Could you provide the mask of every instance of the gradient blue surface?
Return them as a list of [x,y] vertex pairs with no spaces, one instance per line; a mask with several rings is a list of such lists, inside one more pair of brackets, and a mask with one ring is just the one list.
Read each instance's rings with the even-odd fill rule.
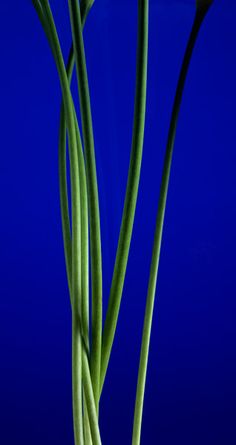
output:
[[[164,445],[232,445],[236,443],[236,275],[235,271],[236,231],[236,156],[235,133],[236,67],[235,57],[236,37],[236,3],[232,0],[216,0],[201,31],[194,54],[182,103],[174,155],[165,225],[157,292],[144,411],[142,443]],[[0,20],[1,149],[0,182],[1,215],[0,226],[0,444],[5,445],[73,444],[71,402],[71,319],[63,253],[59,201],[57,148],[60,90],[55,66],[36,14],[30,2],[15,1],[2,2]],[[140,342],[161,171],[172,102],[181,62],[194,14],[194,1],[164,1],[151,0],[150,5],[150,38],[148,96],[144,154],[138,206],[125,287],[117,333],[101,404],[101,429],[104,445],[131,444],[132,422]],[[137,0],[96,0],[85,29],[85,36],[95,135],[102,226],[105,308],[110,284],[124,196],[131,141],[135,72]],[[70,44],[70,33],[66,1],[51,2],[66,56]]]

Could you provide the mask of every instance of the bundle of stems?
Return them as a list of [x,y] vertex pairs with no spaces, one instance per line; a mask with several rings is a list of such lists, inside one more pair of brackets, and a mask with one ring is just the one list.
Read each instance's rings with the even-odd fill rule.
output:
[[[134,222],[142,159],[146,106],[148,46],[149,0],[138,0],[138,31],[136,73],[136,87],[134,109],[132,143],[125,199],[107,312],[104,325],[102,325],[102,259],[99,200],[91,107],[83,35],[83,28],[89,12],[95,0],[68,0],[72,37],[72,44],[67,64],[65,64],[56,27],[50,5],[48,0],[32,0],[50,46],[58,72],[62,94],[62,102],[60,116],[59,147],[59,164],[60,198],[65,259],[72,314],[72,382],[74,437],[75,445],[101,445],[99,425],[99,402],[109,362],[119,314]],[[195,16],[185,53],[175,95],[165,155],[158,206],[144,321],[134,416],[132,445],[140,445],[143,406],[153,312],[163,227],[173,150],[179,111],[189,65],[199,30],[212,1],[208,0],[197,0]],[[76,67],[82,130],[82,136],[78,123],[78,118],[70,87],[74,66]],[[89,264],[91,264],[91,302],[92,306],[91,335],[90,340],[89,303]],[[68,198],[67,175],[68,170],[70,174],[71,206]],[[69,169],[66,162],[67,155],[67,141],[68,139]]]

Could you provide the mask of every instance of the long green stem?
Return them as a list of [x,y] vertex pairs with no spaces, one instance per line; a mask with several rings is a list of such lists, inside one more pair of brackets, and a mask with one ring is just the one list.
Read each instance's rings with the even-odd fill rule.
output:
[[[70,223],[68,203],[67,180],[66,155],[66,125],[64,105],[62,100],[60,115],[59,144],[59,172],[60,194],[60,201],[62,225],[64,248],[68,285],[71,297],[71,242]],[[94,0],[81,0],[80,5],[82,27],[84,27],[88,13],[93,4]],[[70,51],[66,68],[69,84],[70,86],[72,77],[75,61],[73,46],[72,44]],[[88,314],[88,300],[83,303],[87,308],[87,314]],[[86,257],[86,253],[84,253],[82,248],[82,258]],[[81,233],[83,230],[83,223],[81,220]],[[81,272],[82,277],[86,275],[81,270]],[[81,239],[84,240],[83,233],[81,234]],[[81,301],[85,301],[83,297]],[[83,313],[82,318],[83,320]]]
[[[80,190],[81,212],[81,281],[82,315],[83,337],[85,341],[87,350],[89,351],[89,289],[88,278],[89,274],[88,257],[88,220],[87,197],[87,192],[86,179],[80,134],[78,124],[76,127],[77,133],[78,149],[79,173],[81,185]],[[68,284],[71,298],[71,239],[68,200],[67,185],[66,148],[66,125],[64,107],[62,100],[60,115],[59,146],[59,172],[60,194],[61,213],[64,247]],[[83,390],[84,408],[84,442],[88,445],[92,445],[91,434],[85,397]],[[72,46],[70,51],[66,69],[68,78],[69,85],[70,85],[75,61],[73,47]],[[86,0],[80,3],[82,26],[84,26],[89,10],[92,5],[93,1],[88,3]]]
[[207,10],[205,9],[197,10],[184,57],[177,88],[172,113],[170,126],[164,163],[157,216],[151,264],[149,281],[144,321],[142,341],[140,359],[136,397],[133,431],[132,445],[139,445],[140,443],[142,416],[146,378],[149,350],[151,330],[155,295],[161,245],[164,219],[172,159],[173,150],[179,113],[185,82],[192,54],[198,33]]
[[[76,114],[75,116],[76,133],[78,152],[79,175],[80,181],[80,192],[81,214],[81,298],[82,308],[81,312],[82,334],[86,346],[86,350],[89,351],[89,309],[88,305],[89,297],[89,290],[88,277],[89,273],[88,268],[88,219],[87,196],[86,174],[85,173],[84,162],[81,139]],[[64,246],[66,261],[68,282],[71,296],[71,287],[70,283],[71,279],[71,239],[69,218],[66,171],[66,123],[63,102],[61,107],[60,126],[59,149],[59,167],[61,208]],[[91,439],[87,408],[85,399],[84,404],[84,419],[83,417],[85,440],[86,445],[92,444]],[[71,50],[67,67],[68,81],[70,84],[73,67],[73,53]]]
[[80,190],[76,135],[74,117],[74,109],[61,50],[57,34],[49,4],[47,1],[41,0],[41,4],[43,12],[42,23],[49,30],[50,42],[59,74],[64,102],[66,122],[67,122],[69,144],[70,156],[71,184],[72,204],[72,374],[74,431],[75,441],[76,445],[83,445],[83,428],[82,405],[82,351],[81,326],[79,322],[79,318],[81,313],[81,242],[80,219]]
[[[62,100],[60,116],[59,139],[59,176],[60,202],[62,225],[63,238],[65,259],[68,284],[70,296],[71,304],[72,302],[72,286],[71,282],[72,276],[72,252],[70,222],[68,201],[67,180],[66,152],[66,132],[67,132],[65,115],[64,104]],[[73,71],[74,59],[73,46],[69,56],[67,67],[67,73],[69,85],[70,85]]]
[[99,206],[97,182],[96,168],[92,120],[87,73],[82,30],[82,25],[79,5],[77,0],[68,0],[72,27],[72,32],[76,63],[82,122],[87,177],[89,210],[90,214],[91,273],[92,279],[92,337],[91,360],[90,365],[93,388],[97,409],[98,409],[100,379],[101,347],[102,323],[102,268],[101,247],[100,224]]
[[89,351],[89,311],[88,307],[89,295],[89,272],[88,231],[88,212],[87,191],[86,176],[82,145],[78,123],[76,116],[75,110],[74,109],[75,126],[76,130],[77,148],[79,169],[80,187],[81,218],[81,309],[82,329],[82,333],[86,346],[86,350]]
[[148,47],[148,14],[149,4],[148,0],[139,0],[138,5],[138,38],[137,57],[135,102],[131,156],[129,170],[122,220],[115,263],[110,293],[103,334],[101,367],[100,386],[100,393],[102,390],[110,356],[116,328],[123,288],[133,227],[137,198],[142,158],[146,105],[147,73]]
[[[72,358],[73,364],[72,368],[73,382],[73,401],[74,421],[75,443],[82,445],[83,440],[82,403],[82,354],[80,313],[81,313],[80,300],[81,287],[80,277],[80,198],[79,177],[77,152],[78,132],[76,133],[74,108],[66,72],[63,59],[57,34],[50,8],[47,1],[42,1],[32,0],[49,41],[55,60],[58,69],[61,85],[65,110],[66,125],[68,129],[69,147],[71,170],[72,211],[72,320]],[[85,375],[85,381],[88,386],[87,375]]]
[[[85,349],[89,352],[89,284],[88,277],[89,279],[88,246],[88,216],[87,193],[86,177],[82,146],[78,124],[75,114],[76,130],[78,151],[80,186],[81,217],[81,311],[82,337],[85,343]],[[84,398],[84,405],[83,414],[85,445],[92,445],[90,426],[86,398]]]

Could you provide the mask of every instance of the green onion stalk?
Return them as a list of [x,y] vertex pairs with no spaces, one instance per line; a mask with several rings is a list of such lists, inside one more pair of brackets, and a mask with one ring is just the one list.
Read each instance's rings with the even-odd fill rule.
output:
[[140,358],[136,396],[133,428],[132,445],[139,445],[141,437],[141,429],[145,388],[147,369],[150,340],[155,296],[161,246],[164,220],[169,183],[172,160],[177,125],[181,102],[188,70],[196,40],[203,21],[212,1],[197,0],[196,5],[196,11],[190,35],[184,56],[177,87],[172,111],[165,156],[159,197],[154,240],[149,279],[144,321]]
[[[67,274],[72,277],[68,280],[71,295],[72,313],[72,370],[73,392],[73,404],[74,436],[76,445],[83,444],[84,440],[83,412],[82,401],[82,376],[83,378],[83,386],[86,402],[86,408],[88,412],[89,424],[93,443],[97,444],[101,443],[98,421],[96,413],[96,406],[93,392],[85,340],[82,335],[81,304],[81,206],[86,200],[86,195],[80,202],[80,195],[81,183],[83,179],[79,174],[80,169],[78,164],[82,157],[81,150],[82,152],[81,140],[70,90],[67,74],[54,21],[50,7],[49,2],[45,0],[33,0],[33,3],[47,37],[54,57],[58,72],[62,91],[66,124],[67,128],[69,145],[71,184],[72,220],[71,253],[71,259],[67,264]],[[71,263],[71,276],[69,269]]]
[[[60,115],[59,144],[59,179],[62,228],[67,278],[72,312],[72,384],[73,406],[74,440],[75,445],[101,445],[99,425],[99,403],[109,363],[118,320],[125,279],[137,203],[143,150],[146,109],[148,51],[149,17],[149,0],[138,0],[138,27],[136,73],[136,84],[131,153],[122,219],[104,328],[102,324],[102,255],[98,188],[91,102],[84,44],[83,29],[94,0],[68,0],[72,39],[72,43],[67,64],[65,64],[56,27],[50,5],[48,0],[32,0],[52,52],[61,85],[62,99]],[[156,222],[143,329],[134,414],[132,445],[140,445],[143,408],[151,330],[165,212],[174,144],[180,107],[189,65],[200,28],[212,1],[208,0],[197,0],[195,16],[182,64],[174,101],[165,155]],[[78,123],[77,114],[70,88],[74,65],[76,69],[82,130],[82,136]],[[92,315],[90,340],[89,300],[89,264],[91,264]],[[71,216],[67,185],[67,169],[70,174],[71,202]],[[66,164],[68,139],[69,165]]]
[[102,391],[111,352],[117,324],[124,283],[133,228],[136,206],[140,176],[143,147],[146,106],[147,78],[148,48],[149,0],[138,0],[138,38],[137,51],[136,74],[136,86],[133,127],[132,144],[128,176],[125,199],[119,238],[111,287],[108,306],[103,333],[100,391]]

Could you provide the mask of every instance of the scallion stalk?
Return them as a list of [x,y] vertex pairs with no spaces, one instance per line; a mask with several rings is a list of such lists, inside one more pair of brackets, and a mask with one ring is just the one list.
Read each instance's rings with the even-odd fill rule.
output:
[[91,358],[90,365],[93,388],[96,405],[98,412],[100,380],[101,348],[102,334],[102,265],[101,244],[100,223],[99,204],[94,146],[93,128],[90,101],[89,88],[84,47],[82,29],[81,16],[78,0],[68,0],[71,20],[73,43],[75,56],[80,104],[83,133],[83,138],[85,155],[87,179],[89,212],[90,214],[90,247],[91,267],[92,289],[92,335]]
[[179,78],[174,102],[172,112],[164,163],[158,206],[155,233],[152,256],[147,297],[143,330],[140,358],[136,396],[133,430],[132,445],[139,445],[140,443],[142,418],[144,397],[147,369],[151,331],[157,278],[162,238],[163,228],[169,182],[172,159],[176,130],[180,107],[189,66],[193,51],[200,28],[208,8],[201,9],[197,8],[195,17],[190,35],[184,57]]
[[122,295],[131,240],[136,207],[141,167],[144,136],[145,117],[146,109],[147,73],[148,51],[148,19],[149,0],[138,0],[138,35],[136,77],[136,86],[133,127],[132,146],[128,176],[125,200],[114,269],[113,274],[111,287],[103,334],[101,367],[100,388],[100,393],[103,386],[113,344],[117,323]]

